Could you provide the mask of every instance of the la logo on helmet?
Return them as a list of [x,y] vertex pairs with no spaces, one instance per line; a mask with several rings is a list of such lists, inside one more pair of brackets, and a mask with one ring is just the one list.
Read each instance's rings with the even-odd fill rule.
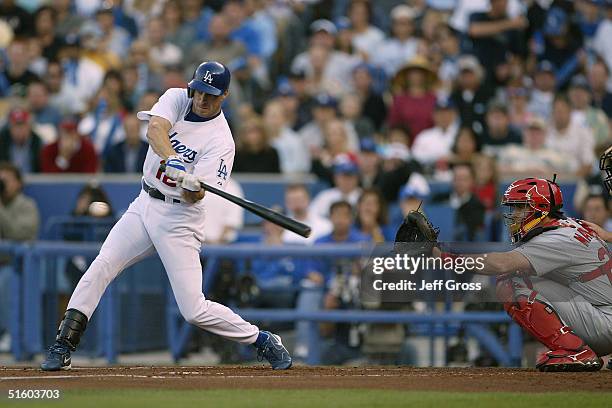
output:
[[204,75],[202,80],[205,81],[210,84],[213,82],[213,78],[211,73],[209,72],[211,71],[206,71],[205,75]]

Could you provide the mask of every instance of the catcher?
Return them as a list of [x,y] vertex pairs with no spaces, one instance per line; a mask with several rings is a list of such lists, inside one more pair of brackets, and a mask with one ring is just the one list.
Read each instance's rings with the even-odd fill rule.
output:
[[[535,178],[526,178],[513,182],[504,193],[502,204],[506,210],[504,218],[510,232],[512,241],[517,246],[513,251],[487,253],[484,257],[484,269],[478,273],[498,276],[497,294],[511,318],[550,350],[539,357],[536,366],[540,371],[597,371],[604,365],[600,356],[612,353],[612,257],[605,243],[583,221],[566,217],[562,213],[563,197],[556,182]],[[429,241],[437,239],[437,233],[421,213],[410,213],[398,232],[415,241]],[[433,256],[446,257],[483,257],[484,254],[460,255],[441,251],[437,246],[432,249]]]

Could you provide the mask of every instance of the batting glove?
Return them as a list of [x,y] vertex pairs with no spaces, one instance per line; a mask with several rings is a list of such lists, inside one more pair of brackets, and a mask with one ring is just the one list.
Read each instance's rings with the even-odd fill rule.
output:
[[186,173],[184,172],[186,171],[184,164],[178,156],[174,155],[169,157],[166,161],[165,173],[170,179],[181,182]]
[[195,175],[191,174],[185,174],[182,180],[181,187],[186,190],[193,192],[197,192],[201,190],[201,185],[199,180]]

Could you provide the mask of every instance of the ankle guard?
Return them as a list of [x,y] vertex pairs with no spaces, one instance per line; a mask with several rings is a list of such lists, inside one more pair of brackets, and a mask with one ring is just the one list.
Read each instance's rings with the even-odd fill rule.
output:
[[68,309],[66,312],[57,332],[56,341],[60,342],[69,347],[71,351],[75,351],[80,341],[80,338],[84,331],[85,331],[88,319],[83,313],[75,309]]

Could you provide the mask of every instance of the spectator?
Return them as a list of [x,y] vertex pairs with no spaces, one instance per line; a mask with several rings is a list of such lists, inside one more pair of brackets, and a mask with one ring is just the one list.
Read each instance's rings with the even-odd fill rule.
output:
[[[196,31],[194,27],[184,23],[184,11],[180,0],[169,0],[164,3],[161,16],[165,28],[167,41],[177,46],[181,49],[183,56],[187,56],[195,48],[200,44],[195,41]],[[215,58],[210,58],[210,60],[218,60]]]
[[28,48],[28,44],[26,39],[17,37],[9,44],[6,50],[6,59],[2,65],[0,75],[4,80],[0,82],[0,97],[14,96],[19,97],[25,96],[27,87],[33,81],[38,80],[38,76],[29,69],[30,59]]
[[115,21],[115,16],[112,9],[104,6],[96,11],[96,20],[97,26],[102,33],[101,40],[101,47],[107,52],[109,52],[120,59],[126,57],[130,43],[130,35],[127,30],[119,25]]
[[439,49],[441,59],[438,74],[441,84],[441,89],[446,93],[450,94],[452,91],[453,85],[459,74],[458,62],[460,55],[460,43],[459,36],[449,25],[445,24],[437,27],[435,44]]
[[468,32],[473,44],[473,50],[479,61],[487,70],[487,75],[489,82],[495,78],[498,67],[507,61],[508,54],[521,55],[525,54],[523,33],[529,24],[524,16],[510,17],[507,12],[508,0],[489,0],[490,6],[488,11],[474,13],[470,15]]
[[55,109],[61,115],[73,115],[84,111],[86,107],[84,101],[74,97],[74,87],[64,81],[64,75],[62,65],[57,61],[50,61],[47,65],[47,70],[42,79],[48,91],[49,105]]
[[269,137],[271,146],[275,148],[279,154],[280,166],[282,173],[288,174],[293,173],[307,173],[310,169],[310,160],[309,153],[302,140],[297,133],[287,126],[285,109],[281,102],[273,100],[266,105],[263,118],[267,136]]
[[5,0],[0,3],[0,20],[7,22],[14,33],[19,36],[24,36],[33,34],[33,22],[31,14],[19,5],[15,4],[20,2],[13,0]]
[[165,38],[165,29],[163,20],[160,18],[152,18],[147,22],[146,41],[150,50],[150,56],[151,60],[156,61],[165,67],[177,65],[182,62],[183,55],[181,50],[178,46],[168,42]]
[[297,101],[297,105],[293,110],[289,112],[289,121],[294,130],[299,131],[301,128],[312,120],[312,113],[314,102],[313,98],[310,95],[305,73],[302,71],[297,71],[291,70],[288,76],[288,81],[292,92],[294,92]]
[[546,146],[546,140],[548,129],[547,123],[541,117],[533,116],[528,122],[522,133],[522,145],[509,145],[504,147],[499,151],[498,160],[498,168],[501,175],[508,178],[537,177],[551,178],[551,174],[558,173],[569,175],[575,173],[577,169],[572,167],[572,160],[564,153]]
[[117,143],[111,147],[104,163],[104,171],[108,173],[139,173],[142,171],[149,145],[142,140],[140,128],[141,124],[135,114],[129,114],[123,118],[123,128],[125,136],[125,140]]
[[339,120],[333,120],[328,123],[324,130],[325,141],[322,149],[312,149],[312,155],[311,172],[315,174],[320,180],[327,182],[331,184],[333,181],[333,166],[340,160],[354,160],[355,158],[350,148],[345,125]]
[[593,106],[602,110],[606,113],[608,120],[612,120],[612,92],[608,91],[607,86],[609,75],[609,69],[603,61],[597,60],[590,68],[588,74],[588,80],[591,92],[592,102],[591,102]]
[[[17,167],[7,162],[0,162],[0,240],[21,241],[33,240],[37,238],[40,220],[38,210],[34,201],[23,194],[23,183],[21,173]],[[0,341],[1,347],[0,352],[8,352],[10,348],[10,337],[7,332],[9,327],[10,318],[9,313],[12,297],[10,280],[13,272],[11,266],[11,259],[0,255]]]
[[34,81],[29,84],[27,91],[27,99],[28,105],[33,114],[33,123],[40,125],[48,125],[57,126],[61,119],[61,114],[55,107],[50,104],[48,89],[44,82],[38,81]]
[[600,8],[605,2],[600,0],[578,0],[575,5],[575,18],[585,41],[585,48],[591,48],[594,37],[598,29],[599,24],[601,23]]
[[348,54],[338,50],[334,50],[337,32],[336,26],[330,20],[320,19],[313,22],[310,26],[311,37],[308,50],[297,55],[291,65],[291,70],[295,72],[304,72],[310,84],[311,94],[326,92],[336,95],[349,90],[351,74],[354,68],[362,62],[358,56]]
[[310,193],[304,184],[289,184],[285,190],[285,207],[288,215],[295,220],[302,222],[311,227],[312,231],[310,236],[306,238],[287,230],[282,231],[282,242],[286,244],[312,244],[317,239],[331,232],[331,224],[329,220],[316,214],[309,209],[310,201]]
[[[254,279],[257,292],[253,301],[254,307],[261,308],[293,308],[295,297],[295,278],[300,272],[301,265],[300,260],[289,257],[277,258],[264,257],[260,258],[256,257],[249,262],[251,273]],[[269,221],[264,220],[262,223],[262,229],[263,235],[259,244],[263,246],[275,246],[282,245],[283,228]]]
[[437,80],[435,72],[432,71],[426,59],[421,56],[417,56],[401,69],[393,79],[391,85],[393,95],[393,101],[390,110],[388,120],[390,126],[395,126],[402,125],[408,127],[412,135],[411,144],[414,140],[414,136],[424,130],[433,126],[433,114],[436,98],[434,91],[435,82]]
[[21,173],[35,173],[40,171],[39,155],[42,148],[42,141],[40,137],[32,128],[32,116],[30,112],[23,108],[17,107],[10,112],[8,118],[8,123],[0,132],[0,161],[9,161],[18,168]]
[[104,71],[99,65],[84,55],[83,49],[81,47],[81,37],[71,34],[64,39],[65,42],[59,54],[60,61],[63,69],[64,85],[63,85],[74,100],[74,107],[81,107],[85,110],[90,99],[96,95],[104,79]]
[[534,80],[533,87],[531,91],[530,100],[528,106],[528,111],[542,118],[549,118],[552,113],[552,107],[557,83],[552,63],[545,60],[538,63],[537,69],[534,75]]
[[211,60],[218,61],[226,65],[230,64],[240,58],[247,58],[246,49],[243,43],[230,38],[231,28],[227,23],[226,18],[223,14],[216,14],[211,19],[208,28],[210,40],[205,42],[200,42],[193,44],[185,55],[185,59],[186,71],[191,75],[203,60]]
[[387,108],[381,95],[375,91],[373,87],[372,68],[369,64],[359,64],[353,71],[353,75],[352,77],[354,90],[361,99],[362,103],[362,115],[370,119],[372,122],[376,130],[379,130],[383,124],[387,116]]
[[368,118],[362,115],[362,103],[361,99],[357,94],[349,93],[342,98],[340,105],[340,112],[345,122],[345,127],[351,131],[349,132],[356,135],[359,139],[371,136],[375,131],[372,121]]
[[433,116],[434,127],[425,130],[418,134],[411,149],[414,159],[422,165],[432,169],[438,160],[443,160],[447,161],[456,137],[459,127],[455,107],[452,100],[447,98],[438,98]]
[[563,88],[580,67],[580,60],[583,54],[582,43],[582,36],[578,28],[572,24],[566,11],[560,7],[555,5],[548,10],[542,33],[544,37],[536,36],[536,44],[537,56],[539,61],[548,61],[553,65],[558,87]]
[[[449,164],[468,163],[473,162],[473,160],[481,150],[481,142],[472,129],[467,127],[462,127],[459,131],[452,149],[452,154],[449,160]],[[442,162],[442,166],[438,165],[438,170],[446,170]]]
[[366,0],[351,0],[347,15],[349,19],[352,33],[352,43],[355,50],[362,55],[366,61],[373,55],[378,52],[378,48],[381,42],[385,37],[384,33],[379,29],[371,24],[373,16],[372,9],[372,4]]
[[[122,76],[125,87],[125,96],[128,102],[132,104],[132,108],[137,103],[141,96],[149,90],[162,90],[162,84],[161,74],[163,70],[160,62],[151,60],[149,46],[144,40],[135,40],[131,45],[127,60],[122,69]],[[193,71],[189,74],[193,75]]]
[[102,87],[92,102],[92,111],[85,116],[80,122],[78,128],[79,133],[88,136],[94,145],[98,156],[105,160],[111,146],[125,138],[122,127],[123,109],[123,84],[121,75],[116,71],[110,71],[106,73]]
[[[207,244],[228,244],[236,241],[240,230],[244,227],[245,210],[241,207],[226,200],[218,195],[212,194],[206,194],[203,200],[206,214],[204,218],[204,225],[205,239]],[[237,197],[244,198],[244,193],[242,187],[234,178],[229,178],[224,191]]]
[[83,22],[83,17],[73,12],[72,5],[73,7],[72,0],[56,0],[52,2],[51,7],[53,7],[56,17],[54,30],[58,37],[63,38],[70,34],[74,34],[79,31],[79,29]]
[[42,55],[47,61],[56,59],[63,42],[60,36],[56,35],[56,22],[57,24],[56,12],[53,7],[45,5],[37,9],[34,16],[35,35],[39,42],[42,49]]
[[[605,13],[606,19],[600,23],[592,43],[593,48],[598,55],[602,58],[608,69],[608,73],[612,68],[612,47],[609,46],[609,39],[612,38],[612,3],[606,0],[605,5]],[[608,79],[607,89],[612,90],[612,77],[610,75]]]
[[457,242],[470,241],[476,241],[480,238],[480,234],[484,225],[485,207],[474,193],[475,181],[474,172],[470,164],[455,164],[452,170],[453,174],[452,189],[450,193],[438,195],[433,199],[434,201],[443,202],[449,205],[455,211],[454,222],[453,240]]
[[[73,224],[75,228],[68,229],[69,233],[63,237],[65,241],[102,241],[110,231],[115,221],[113,207],[106,193],[101,187],[94,183],[91,183],[84,186],[80,191],[77,197],[75,205],[71,215],[74,219]],[[88,259],[82,256],[74,256],[68,260],[66,267],[66,273],[71,289],[75,287],[91,263],[91,259]],[[96,224],[96,228],[92,230],[87,227],[91,225],[85,220],[77,220],[82,217],[90,217],[98,219],[105,219],[105,223],[100,220]],[[79,225],[88,232],[80,231]]]
[[612,230],[612,220],[610,217],[609,201],[602,195],[591,194],[586,197],[583,202],[581,207],[582,217],[585,221],[591,222],[601,227],[605,230],[608,231]]
[[521,84],[522,85],[512,85],[507,88],[507,93],[509,105],[508,112],[509,114],[510,126],[518,130],[522,130],[527,124],[530,118],[533,114],[528,111],[529,95],[529,90]]
[[[298,296],[296,308],[301,312],[314,311],[320,309],[324,296],[324,288],[330,284],[334,275],[341,276],[348,276],[352,274],[353,268],[357,267],[354,260],[343,258],[335,258],[331,261],[317,259],[311,261],[307,267],[305,276],[301,279],[301,289]],[[329,216],[332,226],[332,232],[316,240],[314,244],[341,243],[354,243],[367,242],[368,238],[356,230],[353,226],[353,204],[346,201],[334,201],[329,208]],[[310,326],[307,322],[297,322],[297,336],[298,342],[295,348],[295,356],[303,358],[309,353],[305,342]]]
[[370,138],[361,139],[360,150],[358,154],[358,162],[360,178],[360,185],[365,188],[372,188],[380,182],[381,168],[381,158],[377,151],[377,146],[374,140]]
[[519,131],[511,126],[507,106],[501,102],[494,102],[489,105],[485,118],[485,122],[486,126],[483,134],[482,141],[484,149],[495,156],[500,147],[512,144],[521,144],[521,136]]
[[243,172],[260,173],[280,173],[280,167],[279,156],[277,150],[270,146],[263,124],[259,118],[253,118],[248,121],[242,126],[238,142],[238,146],[234,163],[233,171],[237,173]]
[[411,158],[410,153],[406,145],[398,142],[392,142],[383,149],[382,155],[383,159],[382,166],[382,170],[377,187],[379,188],[387,202],[396,202],[399,191],[403,185],[407,182],[413,173],[421,172],[421,167],[416,161]]
[[415,36],[415,30],[414,19],[416,16],[415,10],[406,4],[401,4],[394,7],[391,12],[392,26],[392,37],[384,40],[378,45],[375,53],[371,54],[370,60],[375,64],[383,68],[388,77],[393,77],[406,61],[409,61],[415,57],[423,47],[420,39]]
[[221,12],[225,18],[225,22],[229,27],[231,32],[230,36],[232,39],[243,43],[250,58],[250,64],[252,69],[261,64],[264,56],[263,39],[251,20],[248,17],[248,11],[246,5],[242,0],[228,0],[223,5]]
[[0,162],[0,240],[14,240],[19,241],[32,240],[37,237],[40,220],[38,210],[35,202],[23,194],[23,184],[22,175],[19,169],[13,164],[6,162]]
[[456,87],[451,94],[451,98],[457,108],[462,126],[472,128],[476,134],[481,134],[484,130],[484,118],[486,111],[487,105],[493,96],[492,90],[483,84],[484,75],[483,68],[475,57],[470,55],[460,57],[457,63],[459,74]]
[[[473,13],[484,12],[490,4],[488,0],[457,0],[454,5],[453,11],[449,21],[451,26],[460,33],[467,33],[470,25],[470,17]],[[510,18],[515,18],[524,13],[524,6],[520,0],[509,0],[507,6],[507,13]]]
[[59,126],[59,136],[57,141],[44,147],[41,153],[41,171],[45,173],[95,173],[98,168],[98,161],[94,146],[86,137],[80,135],[77,130],[77,120],[69,118],[63,120]]
[[590,169],[595,158],[594,155],[595,142],[592,134],[589,129],[577,125],[571,122],[571,106],[569,100],[564,95],[558,95],[555,99],[553,105],[552,126],[548,128],[547,143],[548,147],[557,151],[565,153],[571,158],[572,167],[576,169],[576,173],[580,178],[590,173]]
[[347,201],[350,205],[355,206],[361,193],[361,190],[358,185],[359,181],[358,167],[354,162],[347,157],[343,157],[333,165],[333,175],[334,187],[321,191],[313,200],[310,206],[310,212],[322,217],[329,217],[330,206],[337,201]]
[[424,177],[417,173],[414,173],[406,184],[401,188],[399,195],[399,203],[402,219],[391,225],[397,226],[409,212],[421,209],[425,200],[430,196],[430,189],[429,185]]
[[328,123],[336,119],[337,115],[336,111],[337,105],[337,100],[329,94],[319,94],[314,99],[314,104],[312,110],[312,114],[313,120],[302,127],[299,131],[300,136],[303,142],[311,152],[315,149],[323,147],[324,143],[324,130]]
[[477,155],[472,162],[474,170],[475,182],[474,193],[478,199],[485,207],[486,211],[490,212],[495,210],[498,205],[498,183],[499,181],[497,171],[496,161],[494,157],[486,155]]
[[592,99],[590,86],[586,78],[582,75],[578,75],[571,79],[568,95],[572,106],[571,122],[580,126],[588,128],[594,137],[596,146],[603,145],[609,146],[610,142],[610,130],[607,115],[601,110],[591,106]]
[[387,207],[383,197],[377,189],[365,189],[362,192],[357,203],[356,210],[356,216],[355,227],[364,235],[369,237],[371,242],[378,243],[383,243],[386,241],[392,241],[393,237],[389,235],[390,231],[386,228],[388,223]]

